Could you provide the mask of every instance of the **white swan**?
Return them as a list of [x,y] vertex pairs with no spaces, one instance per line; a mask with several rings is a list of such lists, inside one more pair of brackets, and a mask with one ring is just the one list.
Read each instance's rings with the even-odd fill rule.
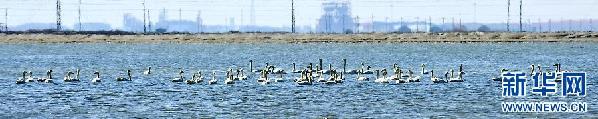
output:
[[100,73],[101,72],[97,71],[93,73],[97,76],[96,77],[92,79],[92,83],[97,83],[101,82]]
[[361,67],[360,72],[363,74],[373,74],[373,71],[369,69],[372,67],[368,66],[367,67],[363,64],[365,63],[361,63],[362,66]]
[[291,72],[294,73],[301,73],[301,70],[296,70],[296,64],[294,63],[292,63],[292,68]]
[[266,70],[263,70],[260,74],[260,78],[256,81],[259,83],[263,85],[265,84],[269,84],[270,82],[268,78],[268,73],[270,73]]
[[191,79],[187,80],[186,81],[187,84],[194,84],[197,82],[195,80],[197,76],[195,73],[193,74]]
[[430,73],[426,70],[425,69],[426,65],[425,64],[421,64],[420,68],[421,66],[421,73],[422,75],[427,74],[428,74]]
[[421,77],[420,76],[416,76],[412,75],[415,74],[410,70],[408,70],[409,76],[408,78],[407,78],[409,82],[420,82]]
[[355,69],[351,69],[347,70],[346,68],[347,66],[347,62],[346,59],[343,59],[343,72],[347,74],[357,74],[358,72],[359,71]]
[[66,76],[64,78],[64,82],[74,82],[79,81],[79,80],[71,76],[74,74],[74,73],[70,71],[68,72],[67,72]]
[[29,74],[25,81],[28,82],[34,82],[39,78],[35,78],[32,76],[32,72],[30,71],[27,73]]
[[272,79],[275,81],[273,82],[285,82],[285,80],[283,74],[282,73],[278,75],[280,76],[277,78]]
[[47,72],[47,76],[43,78],[42,77],[43,82],[48,83],[53,83],[52,73],[53,71],[52,70],[48,70]]
[[151,66],[149,67],[148,68],[145,72],[144,70],[144,75],[148,75],[151,74]]
[[181,71],[178,73],[178,76],[172,79],[172,82],[183,82],[184,80],[184,74],[183,70],[179,70]]
[[[388,78],[387,80],[386,76],[382,77],[380,77],[380,71],[378,70],[376,70],[376,77],[375,82],[380,83],[389,83]],[[387,69],[383,69],[383,74],[386,70]]]
[[336,84],[336,80],[337,76],[336,71],[332,70],[330,73],[330,77],[328,79],[325,83],[326,84]]
[[25,71],[23,71],[22,76],[22,77],[17,79],[16,82],[16,84],[25,84],[26,83],[25,79],[26,81],[26,76],[27,72]]
[[459,76],[455,77],[454,72],[454,70],[452,69],[449,71],[451,72],[451,76],[449,80],[449,82],[463,82],[464,81],[462,77],[462,73],[460,71],[457,75]]
[[[431,77],[431,81],[434,83],[447,83],[447,81],[446,81],[441,78],[439,78],[434,75],[434,71],[432,70],[430,71]],[[446,74],[445,75],[446,77]]]
[[235,82],[234,83],[234,78],[232,73],[232,69],[229,69],[229,71],[227,71],[226,76],[226,78],[224,82],[226,83],[224,84],[234,84]]
[[203,76],[201,72],[202,71],[198,71],[196,74],[196,78],[195,76],[193,79],[196,83],[200,83],[203,82]]
[[131,70],[127,70],[127,74],[128,78],[122,77],[120,77],[116,78],[116,81],[132,81]]
[[247,80],[247,76],[244,75],[244,72],[242,68],[238,69],[237,70],[237,74],[235,78],[233,79],[238,80]]
[[362,75],[362,73],[361,72],[357,72],[357,76],[355,77],[357,77],[357,81],[367,81],[370,79],[366,76]]
[[216,75],[215,71],[213,71],[212,74],[212,79],[208,81],[208,84],[217,84],[217,80],[215,75]]
[[318,76],[316,77],[319,77],[315,80],[318,82],[326,82],[327,81],[324,77],[323,79],[323,75],[322,72],[317,72]]
[[[312,81],[313,77],[311,76],[312,74],[312,72],[308,72],[307,69],[303,71],[300,78],[296,83],[299,85],[312,85]],[[311,63],[310,64],[311,66]]]
[[79,77],[80,73],[80,69],[77,69],[76,72],[76,74],[74,78],[71,77],[70,81],[72,82],[76,82],[80,81]]

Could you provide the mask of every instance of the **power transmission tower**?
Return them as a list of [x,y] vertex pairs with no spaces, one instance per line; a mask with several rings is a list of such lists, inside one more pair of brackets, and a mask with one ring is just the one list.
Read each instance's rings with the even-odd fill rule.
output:
[[507,32],[508,32],[512,31],[510,29],[510,9],[511,1],[509,0],[507,0],[507,23],[506,21],[507,28]]
[[60,0],[57,0],[56,5],[56,9],[57,7],[56,12],[57,16],[56,23],[56,29],[57,31],[61,31],[61,4]]
[[522,8],[523,2],[522,1],[524,0],[520,0],[520,4],[519,9],[520,7],[519,11],[520,15],[519,13],[519,28],[520,32],[523,32],[522,15],[523,15],[522,12]]
[[297,32],[295,30],[295,13],[294,0],[292,0],[291,9],[292,19],[291,23],[292,21],[292,33],[293,33]]
[[201,19],[201,11],[198,11],[197,18],[196,16],[197,29],[197,33],[201,33],[201,24],[202,26]]
[[256,13],[255,8],[255,0],[251,0],[250,13],[250,24],[251,26],[255,26],[256,24],[256,22],[255,11]]
[[8,31],[8,8],[5,8],[5,24],[4,22],[5,26],[3,27],[5,27],[5,31]]
[[150,13],[150,9],[147,9],[147,13],[148,25],[148,31],[152,32],[153,31],[152,28],[152,23]]
[[548,32],[552,32],[552,19],[548,19]]
[[146,33],[147,32],[146,21],[146,11],[145,0],[142,2],[143,10],[143,32]]
[[78,7],[78,21],[79,25],[78,23],[79,31],[83,30],[82,29],[81,16],[81,6],[82,0],[79,0]]

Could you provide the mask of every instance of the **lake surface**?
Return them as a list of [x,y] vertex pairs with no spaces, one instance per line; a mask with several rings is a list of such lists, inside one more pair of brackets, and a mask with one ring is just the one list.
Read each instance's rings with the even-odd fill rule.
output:
[[[330,43],[308,44],[174,44],[168,43],[144,44],[0,44],[0,114],[0,118],[42,118],[46,117],[93,118],[175,117],[250,118],[313,118],[326,117],[349,118],[408,118],[412,117],[439,118],[468,118],[485,117],[489,118],[522,117],[575,117],[596,118],[598,95],[596,91],[594,74],[598,74],[598,43],[572,42],[574,43],[454,43],[342,44]],[[390,68],[395,62],[405,69],[411,69],[419,74],[419,65],[426,64],[429,70],[445,72],[452,68],[457,70],[459,64],[464,64],[465,73],[465,82],[440,84],[433,84],[426,75],[422,82],[397,85],[380,84],[372,81],[359,82],[354,79],[355,75],[348,75],[344,84],[330,85],[319,84],[308,86],[300,86],[290,81],[265,85],[256,84],[256,75],[251,75],[249,80],[237,82],[233,85],[223,85],[224,71],[230,67],[242,67],[248,71],[249,60],[255,60],[254,67],[263,67],[265,62],[289,70],[292,62],[297,63],[297,67],[304,67],[309,63],[317,64],[320,58],[324,59],[324,65],[331,64],[337,69],[341,69],[342,59],[347,59],[349,69],[359,68],[362,62],[375,68]],[[531,101],[577,101],[588,102],[588,113],[502,113],[501,102],[518,99],[502,99],[499,82],[490,81],[490,78],[497,77],[501,68],[527,70],[530,64],[541,64],[549,70],[554,63],[561,63],[564,70],[588,72],[587,97],[546,97],[532,96],[528,91],[528,97],[520,100]],[[191,77],[188,72],[202,71],[207,72],[216,71],[220,81],[218,85],[174,83],[170,81],[180,69],[186,71],[186,77]],[[44,77],[46,70],[54,70],[54,84],[39,83],[15,84],[22,71],[33,71],[34,77]],[[81,83],[62,82],[65,72],[81,69]],[[124,75],[127,68],[133,71],[133,82],[117,82],[114,78]],[[91,84],[94,71],[101,71],[103,82],[98,84]],[[152,75],[141,74],[149,65],[154,70]],[[289,79],[300,76],[288,73],[284,78]],[[367,75],[372,79],[376,75]]]

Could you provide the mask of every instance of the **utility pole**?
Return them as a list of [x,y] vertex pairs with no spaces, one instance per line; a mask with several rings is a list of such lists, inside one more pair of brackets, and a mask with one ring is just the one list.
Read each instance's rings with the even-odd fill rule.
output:
[[61,4],[60,0],[57,0],[56,5],[56,9],[57,7],[56,12],[57,16],[56,25],[56,29],[57,31],[61,31]]
[[292,19],[291,23],[292,21],[292,33],[295,33],[296,32],[295,29],[296,31],[295,26],[295,13],[294,0],[292,0],[291,9]]
[[79,0],[78,9],[78,21],[79,25],[78,23],[79,31],[82,31],[81,14],[81,6],[82,0]]
[[142,2],[143,10],[143,32],[146,33],[147,32],[146,21],[146,11],[145,0]]
[[507,0],[508,4],[507,2],[507,23],[506,21],[507,28],[507,32],[508,32],[512,31],[510,29],[510,9],[511,1],[509,0]]
[[523,15],[522,12],[522,8],[523,2],[522,1],[524,0],[520,0],[520,5],[519,9],[520,7],[519,11],[520,15],[519,13],[519,28],[520,32],[523,32],[522,15]]

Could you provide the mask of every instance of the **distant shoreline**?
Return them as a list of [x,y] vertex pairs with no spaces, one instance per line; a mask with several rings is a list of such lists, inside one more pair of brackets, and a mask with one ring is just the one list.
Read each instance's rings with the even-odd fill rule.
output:
[[298,34],[282,33],[229,33],[207,34],[137,34],[114,35],[96,34],[52,34],[34,33],[8,34],[0,33],[0,43],[329,43],[390,43],[413,42],[598,42],[598,32],[574,32],[552,33],[521,33],[499,32],[481,33],[483,32],[454,32],[452,33],[371,33],[349,34],[306,34],[302,33]]

